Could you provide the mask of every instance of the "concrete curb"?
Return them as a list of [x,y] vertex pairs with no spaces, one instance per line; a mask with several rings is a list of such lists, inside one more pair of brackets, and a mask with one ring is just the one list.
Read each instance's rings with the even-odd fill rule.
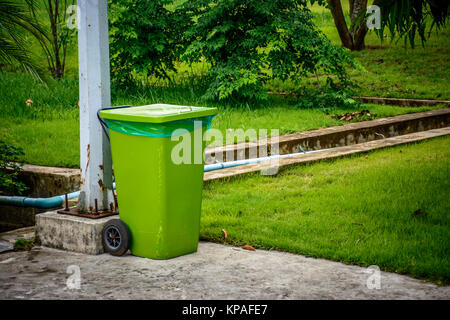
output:
[[450,106],[450,101],[446,100],[419,99],[409,98],[394,98],[372,97],[361,97],[355,99],[362,103],[380,104],[400,106],[408,107],[415,106],[430,106],[443,105]]
[[370,151],[393,146],[406,144],[420,141],[436,137],[444,136],[450,134],[450,126],[444,128],[431,130],[404,135],[378,140],[371,141],[354,145],[339,147],[330,150],[320,151],[315,153],[300,155],[288,158],[279,159],[278,161],[269,161],[252,164],[209,172],[204,173],[204,182],[220,179],[226,179],[258,171],[266,175],[276,174],[281,166],[282,167],[305,164],[323,160],[333,159],[354,154],[364,153]]

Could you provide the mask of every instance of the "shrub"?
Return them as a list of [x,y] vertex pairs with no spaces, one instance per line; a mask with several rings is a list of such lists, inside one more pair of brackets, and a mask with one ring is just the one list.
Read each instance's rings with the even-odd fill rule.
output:
[[213,65],[207,74],[211,79],[209,87],[205,95],[207,99],[225,99],[231,97],[250,99],[265,99],[264,83],[273,78],[289,79],[298,84],[306,77],[313,76],[319,73],[327,76],[327,91],[337,87],[328,85],[334,83],[342,87],[351,86],[346,70],[347,66],[355,65],[345,50],[332,44],[320,30],[313,24],[311,12],[305,7],[307,0],[274,0],[270,1],[260,0],[245,1],[239,0],[192,0],[184,3],[183,8],[185,15],[190,16],[190,23],[185,33],[187,47],[182,58],[191,63],[199,60],[203,57]]
[[17,148],[0,140],[0,194],[13,194],[15,193],[20,194],[27,189],[25,185],[21,182],[17,181],[17,177],[21,167],[15,162],[19,161],[19,157],[24,154],[21,148]]

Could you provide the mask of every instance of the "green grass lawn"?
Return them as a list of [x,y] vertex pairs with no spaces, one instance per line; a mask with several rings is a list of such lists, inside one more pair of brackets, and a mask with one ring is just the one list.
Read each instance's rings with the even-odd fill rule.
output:
[[231,180],[227,182],[213,181],[204,187],[201,227],[201,238],[209,241],[224,242],[223,229],[228,233],[228,244],[235,245],[249,244],[257,248],[279,250],[366,266],[377,265],[383,270],[408,274],[415,277],[434,281],[441,284],[450,284],[450,233],[448,216],[450,212],[450,136],[410,145],[381,150],[362,155],[287,169],[273,177],[256,174]]

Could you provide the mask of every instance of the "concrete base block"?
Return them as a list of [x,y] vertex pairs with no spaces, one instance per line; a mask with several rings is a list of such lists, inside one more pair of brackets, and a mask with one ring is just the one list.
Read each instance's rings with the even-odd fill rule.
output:
[[112,219],[119,219],[118,215],[111,216],[97,219],[92,219],[62,214],[56,213],[56,210],[36,215],[36,241],[43,246],[88,254],[100,254],[104,252],[102,244],[101,232],[103,227],[106,222]]

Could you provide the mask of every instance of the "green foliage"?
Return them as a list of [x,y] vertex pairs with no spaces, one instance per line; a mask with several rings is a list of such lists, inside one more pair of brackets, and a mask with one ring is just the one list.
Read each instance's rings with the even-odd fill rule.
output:
[[[182,58],[191,63],[198,61],[204,57],[212,66],[208,73],[211,82],[204,97],[211,100],[220,100],[230,98],[265,100],[266,94],[262,87],[268,80],[276,78],[283,80],[289,79],[297,83],[303,78],[319,73],[334,77],[343,86],[350,85],[345,67],[354,63],[344,50],[332,44],[313,23],[310,11],[305,7],[306,1],[296,0],[275,0],[271,1],[257,0],[248,1],[230,0],[209,1],[204,0],[185,1],[182,9],[192,20],[185,33],[187,46]],[[334,88],[329,86],[328,90]]]
[[16,164],[20,157],[24,154],[21,148],[17,148],[0,140],[0,194],[7,194],[16,193],[20,194],[26,190],[26,186],[21,182],[17,181],[17,177],[20,170],[20,166]]
[[326,85],[315,88],[303,87],[296,92],[299,97],[297,101],[297,106],[303,108],[319,108],[326,112],[328,112],[336,108],[340,108],[349,109],[362,107],[362,104],[356,101],[353,97],[358,94],[351,87],[347,87],[336,85],[331,78],[328,78]]
[[[177,71],[174,62],[178,59],[191,65],[204,61],[211,65],[206,74],[207,89],[202,97],[207,100],[248,100],[258,101],[268,99],[264,85],[271,79],[291,80],[298,84],[303,78],[320,73],[333,78],[340,86],[351,86],[345,69],[354,63],[344,50],[332,44],[315,26],[305,0],[275,0],[270,2],[262,0],[241,1],[237,0],[197,0],[180,2],[167,0],[153,1],[131,1],[119,0],[111,4],[111,57],[112,77],[115,83],[129,84],[137,78],[144,79],[149,76],[171,80],[169,74]],[[333,90],[334,86],[328,86],[327,91]]]
[[170,79],[168,71],[175,71],[174,63],[182,34],[181,22],[183,18],[168,10],[164,5],[171,4],[171,0],[118,0],[110,3],[110,36],[111,58],[111,71],[112,79],[115,83],[124,84],[132,82],[135,75],[146,77],[153,75],[160,78]]
[[27,251],[31,250],[34,245],[34,241],[25,239],[26,238],[18,238],[14,243],[14,251]]
[[[449,7],[450,3],[446,0],[408,0],[404,1],[388,0],[379,1],[381,12],[381,29],[376,31],[381,39],[383,39],[384,31],[387,28],[392,39],[399,38],[403,38],[406,46],[409,40],[410,47],[414,48],[416,34],[418,34],[423,45],[430,35],[433,28],[440,29],[445,26],[449,11]],[[427,22],[432,22],[427,35]]]
[[[325,84],[318,85],[314,88],[303,86],[297,90],[297,94],[300,98],[297,103],[298,107],[309,108],[319,108],[325,111],[335,108],[355,108],[363,106],[352,98],[359,95],[355,89],[359,86],[352,81],[346,71],[345,66],[350,66],[361,71],[365,69],[360,64],[355,61],[348,55],[346,50],[338,47],[327,40],[320,44],[321,56],[317,59],[319,60],[316,64],[316,68],[323,74],[327,75]],[[308,73],[315,72],[316,76],[318,71],[311,68]]]

